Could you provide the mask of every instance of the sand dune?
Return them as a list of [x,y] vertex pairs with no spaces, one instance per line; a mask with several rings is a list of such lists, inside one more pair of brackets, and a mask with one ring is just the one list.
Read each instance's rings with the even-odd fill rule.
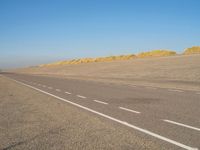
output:
[[103,62],[91,63],[72,65],[67,65],[47,67],[35,67],[15,70],[15,72],[21,73],[38,74],[63,77],[72,78],[92,80],[106,82],[120,83],[129,84],[137,84],[166,87],[180,88],[200,90],[200,55],[182,55],[178,56],[174,56],[157,58],[136,59],[119,61],[109,62]]

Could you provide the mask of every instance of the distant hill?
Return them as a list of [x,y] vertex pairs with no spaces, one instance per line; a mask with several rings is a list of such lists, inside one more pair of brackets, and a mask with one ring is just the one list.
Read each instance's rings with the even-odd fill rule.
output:
[[176,55],[176,52],[175,51],[165,50],[151,50],[153,51],[139,53],[139,54],[136,56],[141,58],[146,57],[158,57],[169,56]]
[[49,64],[40,65],[41,67],[46,66],[51,66],[60,65],[75,64],[87,63],[98,62],[105,62],[117,60],[127,60],[131,59],[136,58],[136,56],[132,54],[133,55],[128,55],[112,56],[105,57],[93,58],[85,58],[77,59],[62,61]]
[[[46,67],[57,66],[64,65],[79,64],[86,63],[103,62],[107,62],[121,60],[128,60],[138,58],[145,58],[154,57],[158,57],[173,56],[178,54],[174,51],[170,50],[164,50],[160,49],[162,50],[153,50],[145,52],[142,52],[136,55],[134,54],[125,55],[113,56],[102,57],[94,58],[84,58],[68,60],[61,61],[52,63],[39,65],[39,67]],[[184,55],[193,54],[200,54],[200,46],[193,46],[195,47],[187,48],[183,53]]]
[[106,62],[120,60],[128,60],[137,58],[150,57],[158,57],[169,56],[176,55],[176,53],[175,51],[165,50],[152,50],[152,51],[140,53],[138,55],[132,54],[128,55],[112,56],[105,57],[91,58],[85,58],[69,60],[61,61],[48,64],[44,64],[40,65],[40,67],[44,67],[53,66],[61,65],[76,64],[86,63],[101,62]]
[[184,52],[184,54],[187,54],[185,55],[190,54],[200,54],[200,46],[193,46],[195,47],[187,48]]

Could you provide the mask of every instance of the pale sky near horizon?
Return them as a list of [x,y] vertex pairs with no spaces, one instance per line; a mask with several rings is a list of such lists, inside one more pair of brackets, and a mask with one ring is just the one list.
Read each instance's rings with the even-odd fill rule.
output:
[[0,69],[30,66],[61,60],[84,57],[93,57],[126,54],[131,54],[154,49],[168,49],[180,52],[188,47],[200,45],[200,0],[0,0]]

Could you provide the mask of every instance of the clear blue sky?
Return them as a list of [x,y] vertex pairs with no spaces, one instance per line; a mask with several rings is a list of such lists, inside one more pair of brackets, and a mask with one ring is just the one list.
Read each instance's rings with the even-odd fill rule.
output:
[[155,49],[169,49],[181,52],[184,48],[196,45],[200,45],[200,0],[0,0],[0,68],[21,67],[60,60],[83,57],[91,57],[135,53]]

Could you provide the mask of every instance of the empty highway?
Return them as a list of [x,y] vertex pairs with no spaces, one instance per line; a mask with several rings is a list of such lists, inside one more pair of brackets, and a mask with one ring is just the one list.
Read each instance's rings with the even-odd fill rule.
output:
[[53,98],[57,101],[64,101],[63,105],[68,105],[80,109],[80,113],[85,112],[93,116],[103,119],[104,123],[109,122],[114,126],[119,126],[125,128],[131,132],[134,131],[135,136],[140,136],[144,137],[144,140],[153,142],[161,148],[159,149],[172,149],[176,150],[181,149],[196,150],[200,148],[200,91],[196,91],[179,89],[151,87],[147,86],[113,84],[82,80],[68,79],[53,77],[8,73],[1,73],[2,76],[25,87]]

